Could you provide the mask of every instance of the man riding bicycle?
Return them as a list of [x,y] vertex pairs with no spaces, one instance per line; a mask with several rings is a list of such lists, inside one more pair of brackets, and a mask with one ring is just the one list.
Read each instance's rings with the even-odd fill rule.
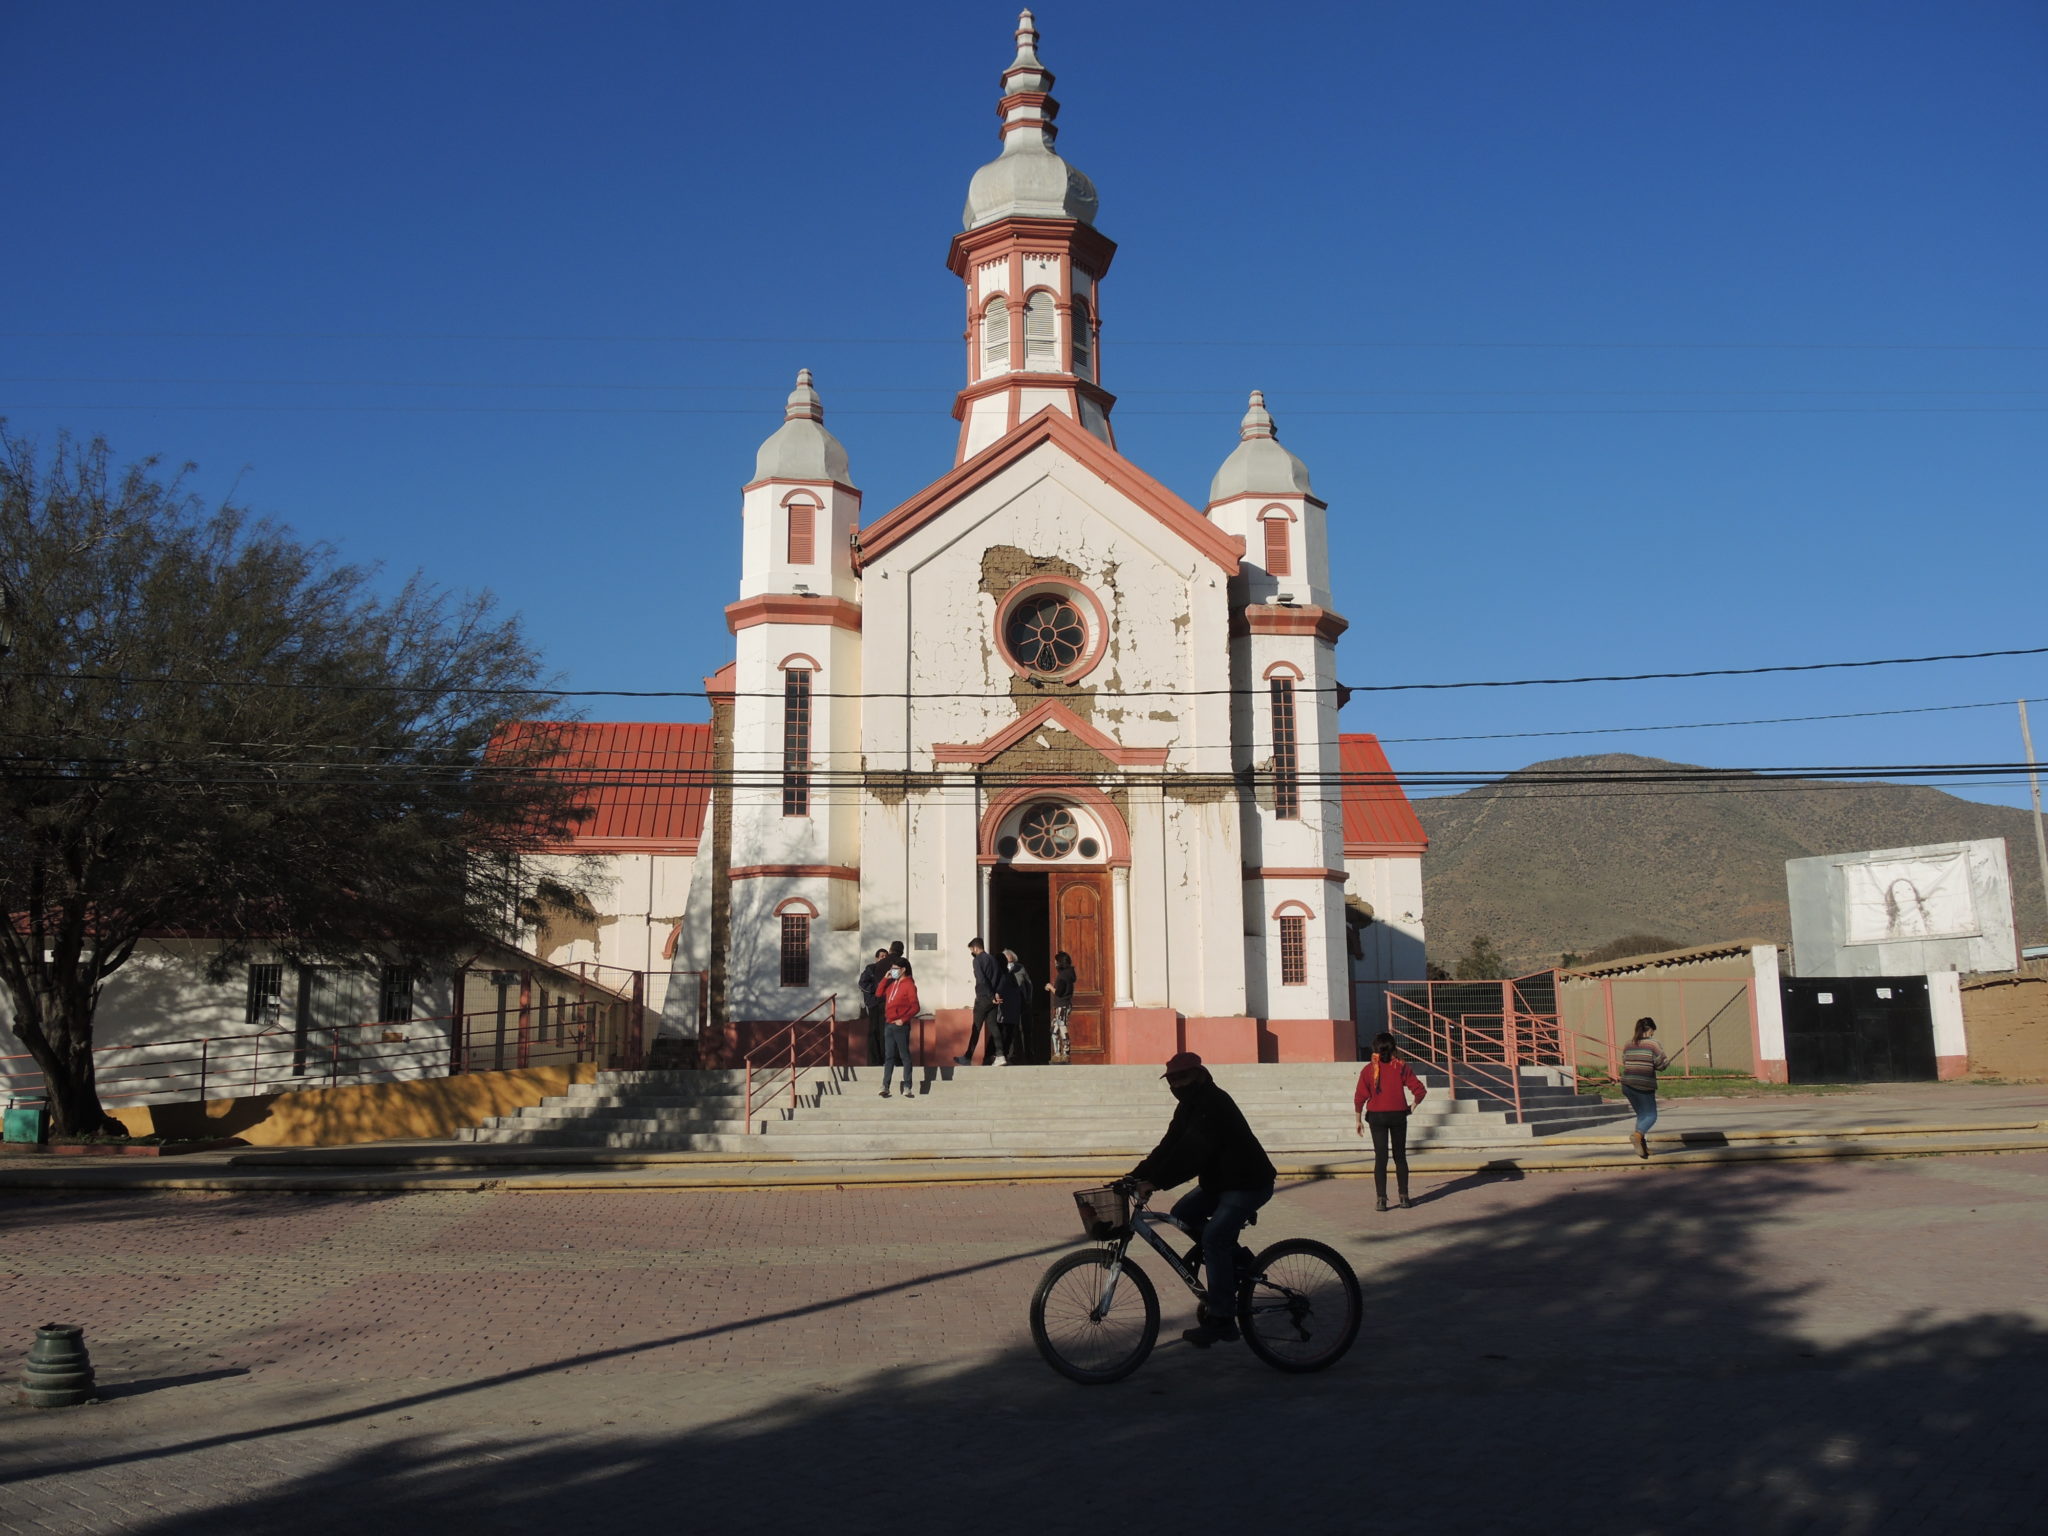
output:
[[1166,1062],[1165,1081],[1179,1103],[1162,1142],[1129,1175],[1145,1194],[1196,1178],[1199,1186],[1178,1201],[1171,1214],[1198,1237],[1206,1266],[1208,1292],[1197,1326],[1182,1333],[1183,1340],[1199,1348],[1237,1340],[1236,1305],[1238,1238],[1253,1213],[1272,1198],[1277,1172],[1231,1096],[1217,1085],[1197,1054],[1182,1051]]

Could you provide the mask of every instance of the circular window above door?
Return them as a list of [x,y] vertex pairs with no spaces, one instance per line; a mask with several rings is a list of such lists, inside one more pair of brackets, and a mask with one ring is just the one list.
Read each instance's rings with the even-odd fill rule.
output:
[[1019,840],[1024,848],[1037,858],[1051,860],[1065,857],[1080,839],[1080,829],[1072,813],[1066,806],[1048,802],[1032,806],[1025,813],[1019,826]]

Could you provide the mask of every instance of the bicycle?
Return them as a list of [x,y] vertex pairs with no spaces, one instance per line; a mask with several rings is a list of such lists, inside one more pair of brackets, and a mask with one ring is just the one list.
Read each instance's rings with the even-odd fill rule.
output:
[[[1033,1340],[1047,1364],[1073,1381],[1093,1386],[1127,1378],[1144,1362],[1156,1343],[1160,1319],[1158,1294],[1148,1274],[1126,1256],[1133,1237],[1142,1237],[1200,1301],[1200,1248],[1194,1248],[1183,1261],[1156,1230],[1164,1226],[1194,1237],[1192,1229],[1169,1214],[1150,1211],[1132,1180],[1121,1180],[1105,1188],[1075,1192],[1085,1232],[1101,1246],[1067,1254],[1048,1267],[1030,1302]],[[1237,1321],[1246,1343],[1261,1361],[1283,1372],[1304,1373],[1329,1368],[1348,1351],[1359,1329],[1363,1306],[1358,1281],[1347,1261],[1329,1246],[1309,1239],[1287,1239],[1254,1256],[1240,1246]]]

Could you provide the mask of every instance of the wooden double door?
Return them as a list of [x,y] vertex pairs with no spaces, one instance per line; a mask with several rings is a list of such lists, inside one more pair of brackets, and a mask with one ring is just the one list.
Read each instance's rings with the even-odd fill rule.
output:
[[1073,961],[1077,978],[1068,1021],[1070,1057],[1075,1064],[1103,1064],[1109,1060],[1109,1007],[1115,994],[1111,883],[1108,870],[999,867],[991,879],[991,938],[995,949],[1014,948],[1033,977],[1037,996],[1033,999],[1027,1031],[1030,1061],[1047,1060],[1049,1004],[1043,985],[1054,978],[1053,954],[1064,949]]

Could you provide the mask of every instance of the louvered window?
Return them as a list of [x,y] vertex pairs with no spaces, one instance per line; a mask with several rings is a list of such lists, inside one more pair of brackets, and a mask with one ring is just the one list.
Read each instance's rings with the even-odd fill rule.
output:
[[999,296],[990,301],[983,314],[982,335],[982,373],[986,375],[1008,371],[1010,366],[1009,329],[1009,316],[1007,301]]
[[1293,680],[1275,677],[1270,686],[1273,746],[1274,814],[1280,818],[1296,818],[1300,815],[1299,769],[1295,690]]
[[1274,516],[1264,520],[1265,567],[1268,573],[1274,576],[1291,576],[1290,525],[1285,518]]
[[1298,914],[1278,918],[1281,953],[1281,980],[1283,985],[1305,985],[1308,979],[1305,929],[1306,919]]
[[1074,373],[1082,378],[1093,380],[1093,353],[1092,317],[1087,300],[1077,298],[1072,305],[1072,352]]
[[787,816],[807,816],[810,812],[810,761],[812,674],[807,670],[792,668],[785,672],[785,726],[783,792],[783,813]]
[[810,916],[800,913],[786,913],[781,916],[780,961],[780,983],[784,986],[809,986],[810,977],[809,934]]
[[807,502],[791,502],[787,508],[788,521],[787,558],[790,564],[807,565],[814,561],[814,532],[815,508]]
[[1059,372],[1057,316],[1054,297],[1042,291],[1030,296],[1026,312],[1026,369],[1035,372]]

